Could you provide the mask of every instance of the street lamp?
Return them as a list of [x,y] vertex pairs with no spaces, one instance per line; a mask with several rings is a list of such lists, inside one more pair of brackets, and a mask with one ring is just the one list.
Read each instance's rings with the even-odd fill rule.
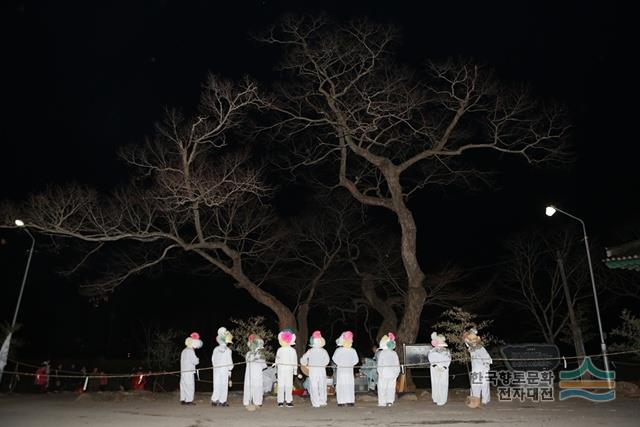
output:
[[26,226],[25,228],[25,223],[19,219],[15,219],[15,225],[25,230],[26,233],[28,234],[32,241],[25,270],[23,276],[23,278],[20,290],[16,307],[11,326],[13,330],[14,325],[15,326],[24,289],[30,266],[35,244],[35,239]]
[[[545,214],[550,217],[559,212],[567,216],[580,222],[582,227],[590,275],[594,299],[601,342],[601,348],[606,372],[609,372],[609,364],[605,341],[602,325],[596,288],[594,274],[592,264],[585,223],[583,220],[575,216],[552,205],[546,207]],[[611,387],[611,380],[607,379],[610,389]]]
[[26,282],[33,253],[35,244],[35,239],[28,229],[23,221],[17,218],[14,222],[16,226],[24,229],[31,239],[31,245],[25,270],[23,276],[22,282],[14,314],[9,332],[4,341],[0,350],[0,381],[7,362],[11,339],[12,333],[15,327],[24,289]]

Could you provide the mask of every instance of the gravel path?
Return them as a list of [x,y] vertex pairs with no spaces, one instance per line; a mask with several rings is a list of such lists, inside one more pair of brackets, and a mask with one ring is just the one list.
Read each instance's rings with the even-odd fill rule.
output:
[[528,402],[520,403],[495,401],[480,409],[469,409],[464,404],[462,396],[455,396],[443,407],[435,407],[428,398],[417,400],[400,400],[391,408],[378,408],[373,396],[360,397],[356,407],[350,408],[337,407],[334,399],[330,400],[328,407],[315,409],[304,399],[295,400],[295,408],[277,408],[272,396],[267,398],[263,407],[251,412],[242,407],[240,395],[231,395],[229,408],[214,408],[209,405],[209,394],[197,393],[195,406],[181,406],[173,393],[157,394],[143,393],[95,393],[78,396],[70,393],[39,395],[0,395],[0,426],[5,427],[71,427],[84,426],[107,427],[115,426],[152,427],[256,426],[290,427],[339,426],[427,426],[431,425],[472,426],[594,426],[599,425],[622,426],[640,426],[640,400],[620,398],[612,402],[597,404],[579,400],[539,403]]

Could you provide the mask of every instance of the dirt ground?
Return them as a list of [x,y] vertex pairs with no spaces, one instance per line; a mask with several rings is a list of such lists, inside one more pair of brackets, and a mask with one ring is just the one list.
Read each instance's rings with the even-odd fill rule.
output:
[[358,395],[356,407],[339,408],[331,397],[328,407],[316,409],[311,407],[308,400],[296,397],[294,408],[277,408],[273,396],[266,397],[264,406],[251,413],[242,406],[240,393],[230,395],[228,408],[209,406],[210,393],[197,393],[195,406],[183,406],[179,404],[177,395],[173,393],[153,394],[149,392],[128,393],[108,392],[104,393],[89,393],[78,396],[72,393],[50,393],[45,395],[25,394],[0,394],[0,427],[109,426],[164,427],[245,426],[301,427],[306,426],[410,426],[433,425],[540,426],[593,426],[597,425],[640,426],[640,399],[619,398],[612,402],[596,404],[577,399],[560,402],[499,402],[495,400],[481,409],[471,409],[464,406],[464,393],[453,393],[445,407],[436,407],[427,394],[418,398],[414,395],[404,396],[391,408],[378,408],[374,395]]

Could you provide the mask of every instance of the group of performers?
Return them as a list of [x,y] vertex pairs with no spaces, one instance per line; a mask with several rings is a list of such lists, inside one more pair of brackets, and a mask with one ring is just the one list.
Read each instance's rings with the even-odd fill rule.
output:
[[[277,372],[277,403],[279,407],[293,407],[293,377],[298,376],[298,365],[308,373],[308,384],[307,388],[312,406],[316,408],[327,406],[327,381],[326,368],[332,360],[336,368],[335,383],[337,406],[355,406],[355,394],[354,368],[360,359],[353,346],[353,332],[344,331],[336,341],[337,348],[331,358],[324,348],[326,342],[320,331],[314,331],[309,340],[309,349],[299,359],[295,348],[296,336],[292,330],[284,329],[278,335],[279,347],[276,353],[274,366]],[[396,350],[396,336],[390,332],[381,338],[376,356],[378,407],[393,406],[396,396],[396,381],[402,370]],[[472,370],[470,406],[475,407],[488,403],[490,398],[488,374],[492,361],[474,328],[464,333],[463,339],[470,353]],[[217,344],[212,353],[213,381],[212,406],[226,407],[231,374],[234,367],[230,345],[234,337],[226,328],[220,327],[216,338]],[[268,366],[263,352],[264,342],[257,334],[250,334],[247,342],[249,349],[245,357],[246,366],[244,384],[243,405],[248,406],[262,406],[264,390],[263,383],[264,373]],[[432,401],[440,406],[447,402],[451,356],[444,336],[433,331],[431,335],[431,349],[428,356],[432,389]],[[180,400],[182,404],[193,404],[194,396],[196,367],[200,362],[194,350],[203,347],[199,334],[194,332],[186,340],[181,356]]]

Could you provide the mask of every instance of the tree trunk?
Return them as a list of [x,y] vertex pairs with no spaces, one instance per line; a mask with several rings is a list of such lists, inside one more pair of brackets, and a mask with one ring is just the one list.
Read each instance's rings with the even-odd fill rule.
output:
[[584,345],[581,328],[580,327],[575,314],[573,302],[568,285],[563,260],[559,251],[557,253],[557,261],[565,294],[565,297],[567,304],[570,323],[576,354],[580,364],[584,360],[585,354]]
[[326,271],[326,267],[318,272],[313,279],[306,297],[304,301],[299,306],[296,313],[297,324],[298,328],[296,331],[297,335],[296,346],[299,355],[302,355],[305,351],[308,342],[309,334],[308,318],[309,314],[311,301],[312,301],[319,283]]
[[381,299],[376,292],[373,278],[370,274],[366,273],[362,275],[361,288],[364,296],[368,303],[383,319],[376,335],[376,340],[379,341],[382,336],[389,332],[395,332],[397,327],[398,321],[397,316],[392,306],[388,302]]
[[[427,295],[424,285],[425,274],[420,267],[417,258],[417,227],[412,213],[406,205],[398,175],[394,170],[393,174],[385,174],[392,198],[393,204],[401,230],[401,256],[407,275],[408,285],[404,303],[404,312],[399,326],[397,346],[401,362],[404,363],[403,344],[415,343],[419,331],[422,312]],[[408,368],[406,372],[406,390],[415,390],[415,386]]]
[[302,303],[299,307],[296,315],[297,323],[298,327],[296,331],[297,335],[296,344],[296,348],[300,357],[305,351],[309,335],[308,319],[309,307],[309,303]]
[[236,279],[240,279],[236,285],[236,287],[246,290],[255,300],[271,309],[276,315],[278,319],[278,325],[280,329],[289,328],[296,330],[296,320],[294,315],[288,307],[273,295],[263,290],[245,276],[241,275],[240,277],[236,277]]
[[[404,343],[414,343],[419,331],[421,316],[423,308],[427,295],[424,285],[425,275],[418,262],[416,251],[417,229],[413,215],[406,205],[400,178],[400,168],[387,159],[378,158],[359,148],[354,143],[348,143],[348,136],[344,136],[343,144],[347,145],[358,155],[364,158],[379,169],[384,176],[391,198],[391,203],[384,202],[379,199],[372,200],[357,192],[354,184],[346,179],[346,154],[342,153],[341,158],[340,184],[351,192],[357,199],[366,204],[385,207],[391,210],[396,214],[401,230],[401,256],[406,273],[408,286],[405,298],[404,310],[397,334],[398,338]],[[336,111],[335,106],[331,107]],[[340,118],[340,113],[336,112]]]
[[422,310],[427,296],[424,286],[425,275],[421,269],[417,259],[416,251],[417,229],[413,214],[406,206],[398,174],[385,174],[392,197],[394,209],[401,229],[401,257],[407,274],[408,286],[405,298],[404,310],[398,331],[398,338],[403,343],[414,343],[418,335]]

